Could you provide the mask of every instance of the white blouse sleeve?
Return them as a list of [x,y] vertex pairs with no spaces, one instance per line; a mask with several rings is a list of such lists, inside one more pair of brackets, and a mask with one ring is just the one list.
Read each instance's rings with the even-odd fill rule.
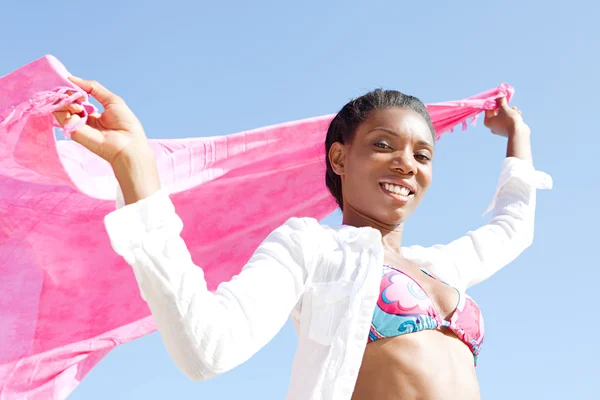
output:
[[504,160],[496,193],[488,210],[493,210],[489,223],[446,245],[438,245],[428,248],[413,246],[406,249],[405,255],[425,265],[442,278],[447,276],[449,281],[464,290],[488,278],[515,259],[532,244],[533,239],[537,189],[549,189],[553,186],[551,177],[543,172],[536,171],[530,163],[516,158],[511,157]]
[[257,249],[241,273],[228,282],[222,283],[214,293],[208,290],[202,269],[195,265],[180,234],[183,224],[166,192],[160,191],[150,197],[119,209],[106,216],[105,224],[113,249],[132,266],[143,299],[147,302],[166,347],[177,366],[192,380],[203,380],[228,370],[244,362],[274,337],[284,324],[303,293],[311,253],[303,251],[308,235],[306,220],[293,218],[272,232]]

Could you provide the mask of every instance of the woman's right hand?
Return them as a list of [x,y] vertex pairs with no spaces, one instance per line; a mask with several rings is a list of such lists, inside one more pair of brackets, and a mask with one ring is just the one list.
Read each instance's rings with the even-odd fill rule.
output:
[[[122,99],[105,88],[97,82],[84,80],[74,77],[69,77],[71,81],[96,99],[105,110],[100,114],[96,113],[88,116],[87,122],[72,133],[73,140],[112,164],[120,157],[150,148],[142,126],[138,119]],[[83,111],[83,107],[76,102],[57,111],[53,114],[61,126],[77,122],[80,118],[79,114]]]
[[[76,129],[70,136],[73,140],[110,163],[120,185],[127,205],[149,196],[160,188],[160,182],[155,157],[139,120],[122,99],[105,88],[97,82],[84,80],[74,77],[69,77],[72,82],[99,101],[104,110],[101,114],[96,113],[88,116],[87,122]],[[83,111],[83,106],[76,102],[54,112],[55,117],[61,126],[77,122],[80,118],[79,114]]]

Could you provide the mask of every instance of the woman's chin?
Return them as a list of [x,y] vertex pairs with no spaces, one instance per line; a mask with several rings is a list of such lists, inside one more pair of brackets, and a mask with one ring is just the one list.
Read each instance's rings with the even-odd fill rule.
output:
[[394,209],[390,209],[384,210],[378,214],[376,218],[380,223],[391,226],[397,226],[405,222],[409,217],[412,214],[412,210],[408,210],[404,208],[398,208]]
[[366,223],[370,225],[375,224],[388,227],[392,229],[405,222],[413,212],[415,208],[410,205],[400,207],[396,205],[384,204],[376,204],[371,203],[367,206],[361,207],[352,206],[348,204],[345,205],[344,219],[348,221],[348,223],[361,225]]

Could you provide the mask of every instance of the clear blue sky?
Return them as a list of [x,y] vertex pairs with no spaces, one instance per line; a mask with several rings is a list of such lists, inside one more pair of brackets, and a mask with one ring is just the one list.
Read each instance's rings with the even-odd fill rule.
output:
[[[223,135],[275,123],[335,112],[350,98],[376,87],[400,89],[430,102],[458,99],[507,82],[516,88],[515,100],[532,130],[535,166],[554,175],[555,190],[539,193],[535,244],[514,263],[470,292],[484,310],[487,336],[477,370],[484,399],[597,399],[600,391],[598,292],[600,264],[598,257],[600,180],[597,175],[600,140],[595,119],[598,115],[600,33],[597,18],[600,8],[597,2],[497,1],[493,2],[341,1],[147,1],[57,2],[39,1],[4,2],[0,27],[0,76],[47,53],[57,56],[75,75],[98,80],[124,97],[142,120],[149,136],[155,138]],[[285,395],[297,339],[289,323],[268,346],[243,366],[210,381],[193,384],[177,370],[156,333],[115,349],[89,374],[71,396],[72,400],[121,399],[282,399]],[[433,186],[422,206],[407,226],[405,244],[443,244],[486,222],[481,216],[493,194],[506,143],[481,126],[443,136],[436,151]],[[336,223],[337,215],[326,220]]]

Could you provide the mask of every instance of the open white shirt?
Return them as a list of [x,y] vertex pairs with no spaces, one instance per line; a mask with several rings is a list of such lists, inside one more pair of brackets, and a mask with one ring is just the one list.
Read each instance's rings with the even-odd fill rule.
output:
[[[106,215],[105,224],[114,250],[132,266],[143,298],[148,304],[167,349],[177,366],[193,380],[204,380],[231,369],[247,360],[275,336],[290,316],[299,337],[287,399],[350,399],[357,379],[379,290],[383,261],[383,248],[379,231],[368,227],[360,228],[345,226],[334,228],[321,225],[312,218],[292,218],[271,233],[257,249],[241,273],[211,292],[207,288],[202,269],[195,265],[180,234],[183,226],[167,193],[162,190],[147,198]],[[484,280],[515,259],[533,241],[536,189],[551,188],[551,177],[535,170],[531,164],[516,158],[506,158],[503,163],[498,188],[491,205],[492,217],[488,224],[449,244],[430,247],[413,246],[402,248],[403,255],[440,279],[462,290]]]

